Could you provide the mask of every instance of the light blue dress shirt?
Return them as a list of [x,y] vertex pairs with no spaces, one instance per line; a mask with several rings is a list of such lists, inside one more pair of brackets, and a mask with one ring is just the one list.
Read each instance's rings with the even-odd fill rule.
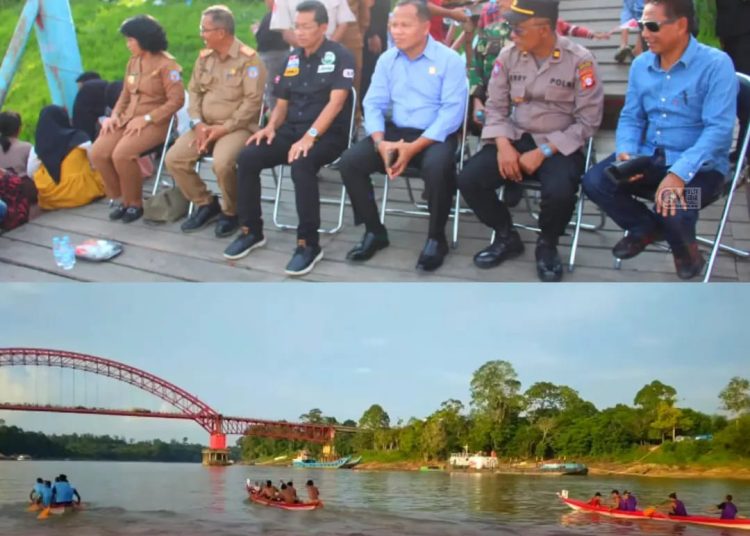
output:
[[645,52],[632,62],[624,107],[619,118],[616,135],[616,153],[627,153],[631,155],[652,155],[657,147],[664,149],[669,171],[689,183],[698,172],[713,170],[726,174],[730,168],[728,159],[735,124],[738,84],[731,59],[723,52],[699,43],[692,36],[688,46],[680,59],[667,72],[661,68],[659,56],[651,52]]
[[411,60],[397,48],[389,49],[381,55],[377,62],[368,91],[363,102],[365,128],[368,134],[385,131],[385,112],[392,111],[391,121],[398,127],[424,130],[422,136],[440,143],[459,129],[463,122],[468,94],[465,63],[456,52],[429,37],[425,49],[417,59]]

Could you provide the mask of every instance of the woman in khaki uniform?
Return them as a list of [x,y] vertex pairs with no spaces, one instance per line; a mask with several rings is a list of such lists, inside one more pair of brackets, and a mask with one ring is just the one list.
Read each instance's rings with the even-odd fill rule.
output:
[[127,38],[127,46],[132,54],[126,69],[123,90],[113,110],[111,117],[104,122],[101,132],[92,149],[92,160],[104,179],[106,193],[108,197],[118,202],[110,214],[110,219],[129,223],[143,216],[142,201],[142,176],[137,160],[142,153],[163,143],[171,116],[181,108],[184,102],[184,90],[180,67],[172,56],[166,52],[167,42],[164,30],[154,18],[146,15],[141,15],[125,20],[119,31]]

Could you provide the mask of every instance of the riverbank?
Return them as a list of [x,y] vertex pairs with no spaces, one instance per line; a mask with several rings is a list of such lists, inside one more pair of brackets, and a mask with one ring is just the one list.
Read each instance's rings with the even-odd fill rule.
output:
[[[682,466],[659,464],[591,462],[587,464],[590,476],[598,476],[619,475],[658,478],[693,478],[750,480],[750,464],[744,465],[740,464],[720,467]],[[389,471],[417,471],[428,464],[422,461],[412,460],[408,461],[386,462],[379,461],[375,462],[362,461],[354,470]],[[430,462],[430,466],[436,465],[450,471],[450,467],[446,462],[438,463]],[[481,472],[492,473],[492,471],[482,471]]]

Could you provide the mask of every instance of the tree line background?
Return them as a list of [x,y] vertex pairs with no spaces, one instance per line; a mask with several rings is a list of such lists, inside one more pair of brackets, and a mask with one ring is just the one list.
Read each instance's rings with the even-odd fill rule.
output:
[[[461,400],[447,399],[429,416],[393,423],[382,404],[374,404],[365,411],[358,422],[348,421],[339,424],[359,427],[359,434],[337,434],[335,445],[338,455],[365,454],[365,461],[445,460],[454,452],[495,452],[503,461],[538,459],[591,459],[621,461],[634,461],[647,455],[649,463],[683,463],[700,461],[719,464],[750,456],[750,381],[735,376],[718,395],[717,401],[729,416],[711,415],[688,408],[678,407],[678,394],[674,387],[655,380],[641,388],[634,396],[633,405],[620,404],[601,410],[570,387],[549,382],[537,382],[524,390],[511,363],[499,360],[488,362],[474,372],[470,387],[471,398],[467,407]],[[292,454],[303,448],[319,454],[321,446],[247,436],[238,441],[244,460],[255,460]],[[299,417],[300,421],[314,423],[338,423],[335,417],[325,416],[318,407]],[[694,440],[695,436],[710,436],[711,439]]]
[[[382,404],[372,404],[357,422],[350,420],[342,422],[316,408],[298,417],[301,422],[337,424],[358,427],[358,433],[337,433],[334,446],[338,455],[361,454],[368,461],[444,461],[454,452],[495,452],[502,460],[567,459],[628,462],[644,459],[649,462],[679,464],[691,463],[726,464],[750,457],[750,380],[734,376],[717,395],[719,406],[727,415],[711,415],[678,405],[678,395],[675,388],[655,379],[635,393],[632,405],[621,404],[601,410],[570,387],[549,382],[537,382],[524,390],[511,363],[498,360],[487,362],[473,373],[468,406],[456,399],[445,400],[430,416],[393,423]],[[55,435],[24,431],[16,426],[6,426],[0,419],[0,454],[28,454],[36,458],[52,458],[200,462],[202,445],[176,441],[134,441],[121,437],[97,436],[89,434]],[[321,455],[322,445],[245,435],[237,441],[231,457],[248,461],[265,461],[282,456],[292,457],[304,448],[314,455]]]

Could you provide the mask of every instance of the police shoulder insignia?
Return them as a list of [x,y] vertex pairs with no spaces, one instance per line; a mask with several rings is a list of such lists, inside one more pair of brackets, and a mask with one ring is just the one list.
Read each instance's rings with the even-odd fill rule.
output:
[[592,88],[596,85],[595,72],[594,74],[593,63],[590,61],[584,61],[579,63],[577,67],[578,75],[579,80],[583,89],[588,89]]
[[166,51],[162,51],[161,54],[167,58],[173,60],[176,58],[168,52]]
[[559,59],[561,56],[561,50],[556,48],[553,52],[552,56],[554,60],[555,59]]
[[254,66],[250,66],[247,70],[248,77],[253,79],[258,77],[259,76],[259,72],[258,67]]
[[498,58],[495,62],[492,69],[492,77],[496,77],[500,72],[502,68],[502,65]]
[[173,82],[177,82],[181,80],[181,75],[179,71],[175,69],[169,71],[169,79]]

